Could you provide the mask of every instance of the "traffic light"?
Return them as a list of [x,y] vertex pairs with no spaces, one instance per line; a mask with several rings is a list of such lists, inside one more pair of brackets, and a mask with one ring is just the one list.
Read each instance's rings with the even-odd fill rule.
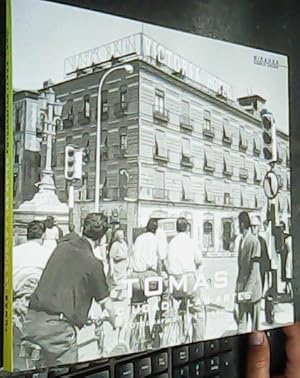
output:
[[87,164],[89,162],[90,158],[89,153],[89,149],[86,147],[82,149],[82,162],[83,164]]
[[78,180],[81,179],[82,175],[82,151],[72,145],[67,145],[65,148],[65,179],[70,181],[74,180]]
[[263,144],[264,142],[263,152],[264,158],[270,162],[276,162],[277,160],[277,153],[276,130],[275,123],[274,119],[273,114],[265,109],[264,108],[261,112],[261,116],[263,128]]

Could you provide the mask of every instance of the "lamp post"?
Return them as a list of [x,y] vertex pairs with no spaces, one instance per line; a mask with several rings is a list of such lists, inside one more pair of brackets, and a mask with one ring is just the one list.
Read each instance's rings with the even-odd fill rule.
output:
[[131,64],[126,64],[118,66],[112,67],[101,77],[99,82],[98,89],[97,112],[97,119],[96,142],[96,164],[95,187],[95,212],[99,212],[99,204],[100,186],[100,182],[101,174],[100,176],[101,162],[100,157],[101,157],[100,153],[101,147],[101,112],[102,114],[101,97],[102,89],[105,79],[113,72],[119,70],[124,70],[128,73],[132,73],[134,69]]
[[52,147],[53,138],[56,134],[56,130],[55,130],[57,122],[61,118],[62,110],[62,105],[59,100],[55,100],[55,92],[51,87],[46,93],[42,93],[39,99],[40,100],[41,110],[40,110],[44,120],[43,134],[46,136],[46,155],[45,166],[42,172],[42,178],[39,184],[39,190],[50,190],[55,191],[53,176],[52,165]]

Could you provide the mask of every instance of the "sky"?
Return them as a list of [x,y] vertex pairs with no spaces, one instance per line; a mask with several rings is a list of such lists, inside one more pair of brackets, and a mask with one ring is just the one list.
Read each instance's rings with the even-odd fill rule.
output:
[[[198,36],[127,19],[64,5],[51,3],[39,0],[12,0],[13,85],[15,89],[37,89],[42,87],[44,81],[51,78],[55,83],[65,80],[64,73],[64,60],[68,57],[142,31],[150,37],[177,54],[228,83],[232,86],[233,99],[251,94],[258,94],[267,100],[266,107],[273,113],[278,129],[289,134],[288,105],[288,58],[282,55],[255,49]],[[254,57],[257,55],[264,58],[277,59],[279,63],[278,69],[254,64]]]

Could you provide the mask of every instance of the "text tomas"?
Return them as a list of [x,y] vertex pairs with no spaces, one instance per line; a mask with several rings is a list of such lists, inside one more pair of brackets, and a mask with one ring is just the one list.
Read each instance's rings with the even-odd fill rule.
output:
[[[197,272],[195,278],[195,282],[192,288],[188,287],[188,275],[184,275],[179,278],[173,276],[169,276],[166,280],[162,277],[158,276],[148,277],[143,280],[143,290],[145,297],[158,296],[162,295],[166,290],[170,295],[175,291],[181,291],[185,292],[190,291],[194,292],[202,288],[208,288],[212,286],[216,289],[223,289],[228,287],[228,271],[217,271],[214,275],[210,286],[203,273]],[[124,279],[123,284],[127,286],[127,292],[128,298],[132,298],[133,295],[134,285],[139,283],[139,278],[129,278],[125,280]]]

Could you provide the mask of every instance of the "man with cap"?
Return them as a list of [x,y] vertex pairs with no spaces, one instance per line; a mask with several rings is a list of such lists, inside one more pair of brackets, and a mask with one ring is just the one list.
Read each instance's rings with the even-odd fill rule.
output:
[[24,325],[24,339],[40,346],[43,366],[54,366],[78,362],[77,331],[86,324],[91,304],[94,298],[109,315],[110,321],[114,324],[115,319],[103,269],[103,263],[95,257],[94,250],[107,230],[107,217],[101,213],[90,213],[85,217],[83,228],[83,236],[75,239],[58,244],[49,260],[37,287],[31,298],[28,311]]
[[260,271],[260,260],[261,254],[260,245],[257,237],[255,237],[251,231],[251,224],[248,212],[242,211],[238,216],[241,235],[238,252],[238,275],[236,283],[236,301],[238,308],[238,313],[237,317],[238,323],[238,331],[242,333],[247,332],[248,320],[249,313],[251,318],[251,327],[252,331],[259,328],[259,322],[260,302],[262,295],[262,285]]
[[16,369],[25,369],[24,361],[19,358],[19,352],[21,339],[23,332],[23,325],[26,314],[28,310],[28,306],[31,294],[33,293],[49,258],[52,252],[42,245],[42,240],[45,230],[44,222],[34,220],[27,225],[27,242],[14,247],[13,252],[13,313],[14,335],[14,361]]

